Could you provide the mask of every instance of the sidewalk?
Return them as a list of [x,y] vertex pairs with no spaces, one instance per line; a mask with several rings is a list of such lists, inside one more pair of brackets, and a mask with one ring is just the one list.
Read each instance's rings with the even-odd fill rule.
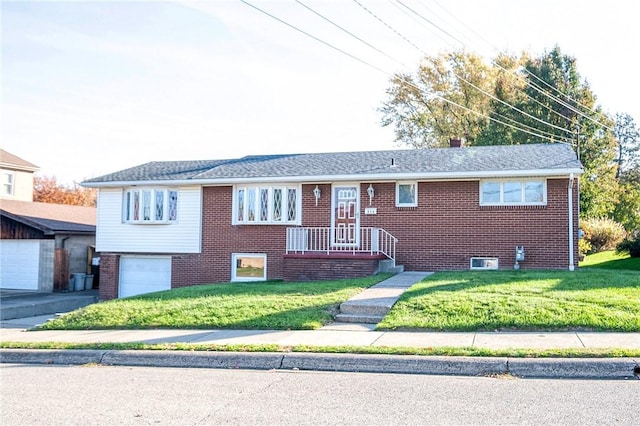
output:
[[[54,315],[41,316],[1,321],[0,342],[126,343],[146,343],[150,344],[177,343],[229,345],[259,345],[272,344],[284,347],[303,346],[338,346],[428,348],[444,347],[500,349],[640,349],[640,333],[560,332],[549,333],[531,332],[419,332],[375,331],[375,324],[334,323],[317,330],[264,330],[192,329],[126,330],[32,331],[26,330],[51,319]],[[640,359],[617,358],[527,359],[520,358],[442,357],[307,353],[253,353],[158,351],[20,350],[0,349],[0,363],[30,363],[84,364],[92,362],[119,365],[173,366],[185,367],[307,369],[333,371],[356,371],[472,375],[509,373],[522,377],[570,377],[627,378],[640,375]],[[352,300],[369,305],[381,304],[390,308],[413,280],[420,281],[423,273],[402,273],[361,293]]]
[[154,344],[167,343],[215,344],[222,345],[273,344],[281,346],[309,345],[314,346],[356,346],[421,348],[456,347],[498,349],[603,349],[607,348],[640,349],[640,333],[560,332],[551,333],[525,332],[418,332],[374,331],[375,324],[363,324],[335,323],[316,330],[215,330],[193,329],[128,330],[25,331],[25,329],[46,321],[49,316],[4,321],[0,333],[0,341],[7,342],[123,343],[134,342]]

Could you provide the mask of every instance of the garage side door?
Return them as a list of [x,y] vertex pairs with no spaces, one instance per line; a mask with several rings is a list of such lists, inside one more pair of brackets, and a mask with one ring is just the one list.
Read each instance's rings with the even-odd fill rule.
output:
[[119,297],[127,297],[147,293],[171,289],[171,258],[162,256],[121,256],[120,263]]
[[40,240],[4,240],[0,242],[0,288],[7,289],[34,290],[38,290],[39,274],[40,246]]

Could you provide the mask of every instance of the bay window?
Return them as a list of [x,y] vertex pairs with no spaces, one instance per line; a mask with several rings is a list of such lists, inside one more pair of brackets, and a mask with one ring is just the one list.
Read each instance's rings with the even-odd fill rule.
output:
[[173,190],[157,188],[136,188],[124,191],[123,210],[123,221],[129,223],[148,224],[169,223],[177,220],[177,206],[178,194],[177,190]]

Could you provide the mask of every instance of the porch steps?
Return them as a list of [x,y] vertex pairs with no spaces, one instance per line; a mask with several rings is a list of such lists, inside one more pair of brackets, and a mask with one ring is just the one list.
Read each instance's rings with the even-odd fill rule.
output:
[[390,259],[386,259],[380,261],[378,265],[378,273],[393,273],[398,274],[404,272],[404,265],[395,265],[395,260]]
[[367,289],[340,305],[340,313],[336,315],[335,319],[339,322],[352,323],[376,324],[382,320],[403,293],[414,284],[420,281],[432,273],[426,272],[402,272],[390,278]]

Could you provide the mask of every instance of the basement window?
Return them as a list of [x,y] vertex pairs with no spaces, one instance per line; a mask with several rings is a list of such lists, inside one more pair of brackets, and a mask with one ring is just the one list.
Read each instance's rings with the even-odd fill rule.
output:
[[498,258],[492,257],[472,257],[470,260],[470,270],[494,270],[498,269]]
[[266,254],[233,253],[232,255],[231,276],[231,281],[266,281]]

